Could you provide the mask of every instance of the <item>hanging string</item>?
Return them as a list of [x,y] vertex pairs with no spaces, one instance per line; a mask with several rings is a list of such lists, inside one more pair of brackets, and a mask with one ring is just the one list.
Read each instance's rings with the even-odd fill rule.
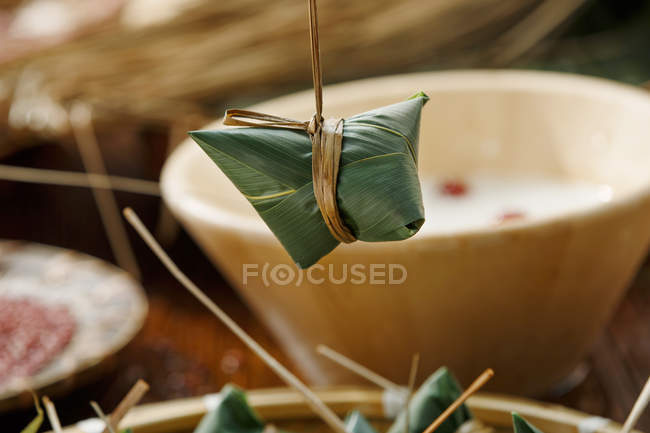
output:
[[299,121],[252,111],[235,109],[227,109],[223,124],[229,126],[240,126],[303,130],[308,134],[312,143],[312,175],[314,195],[318,206],[325,222],[332,236],[340,242],[347,243],[355,242],[356,238],[353,233],[345,224],[339,212],[337,197],[337,187],[342,147],[344,122],[342,118],[322,119],[322,76],[316,0],[308,0],[310,31],[312,71],[316,112],[310,121]]
[[320,64],[320,53],[319,32],[316,0],[308,0],[310,27],[311,55],[312,65],[313,84],[315,93],[316,110],[315,117],[316,126],[320,129],[322,125],[322,72]]

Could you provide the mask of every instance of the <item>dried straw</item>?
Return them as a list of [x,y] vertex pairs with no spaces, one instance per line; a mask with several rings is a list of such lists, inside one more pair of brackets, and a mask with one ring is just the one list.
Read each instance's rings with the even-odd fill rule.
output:
[[419,364],[420,357],[419,352],[413,356],[409,373],[408,385],[407,386],[408,391],[405,408],[405,414],[404,433],[409,433],[410,427],[410,405],[411,399],[413,395]]
[[93,409],[97,415],[104,423],[109,433],[116,433],[109,420],[99,405],[96,401],[90,401],[90,405]]
[[635,402],[631,411],[626,420],[622,429],[621,428],[621,433],[629,433],[636,424],[638,420],[647,406],[650,400],[650,377],[645,384],[640,394]]
[[0,180],[4,180],[22,182],[53,185],[89,188],[100,188],[141,194],[155,196],[160,196],[160,190],[158,182],[119,176],[105,175],[100,174],[24,167],[0,164]]
[[325,345],[319,344],[316,349],[319,354],[324,356],[343,367],[374,384],[386,390],[398,390],[404,388],[399,385],[382,376],[353,360]]
[[[200,119],[213,116],[209,103],[221,103],[234,97],[260,97],[286,90],[287,85],[307,85],[309,75],[308,40],[302,36],[306,30],[304,8],[293,0],[244,0],[237,2],[187,0],[188,5],[168,21],[152,23],[134,21],[124,15],[104,23],[95,30],[68,42],[5,61],[0,73],[0,81],[9,89],[16,88],[22,78],[30,92],[18,95],[9,91],[4,104],[16,113],[15,123],[44,133],[51,129],[42,123],[60,117],[51,102],[65,106],[80,98],[95,107],[98,117],[113,120],[126,116],[166,123],[189,117]],[[361,0],[357,1],[321,0],[320,31],[327,41],[323,48],[323,66],[328,83],[375,74],[403,72],[432,65],[439,67],[485,65],[487,48],[500,36],[516,28],[517,39],[504,41],[515,46],[501,62],[508,61],[524,52],[570,14],[573,8],[538,7],[557,3],[550,0],[411,0]],[[516,26],[530,13],[535,13],[536,20],[547,23],[544,28]],[[38,116],[39,105],[28,101],[41,101],[52,116]],[[23,119],[41,119],[34,126]],[[498,67],[504,63],[490,62]]]
[[80,153],[82,161],[87,172],[100,174],[109,184],[109,188],[97,188],[93,187],[92,191],[110,244],[116,260],[120,267],[126,270],[136,279],[140,281],[141,273],[135,255],[131,247],[119,210],[106,169],[92,125],[92,112],[89,106],[77,101],[70,111],[69,119]]
[[299,379],[271,355],[220,308],[197,286],[184,274],[165,252],[132,209],[127,208],[123,211],[125,217],[172,275],[194,296],[208,309],[264,362],[288,385],[300,392],[311,409],[322,418],[325,423],[337,433],[346,433],[345,424],[330,408],[326,406],[320,398]]
[[132,407],[136,405],[139,402],[149,389],[149,385],[141,379],[139,379],[120,402],[108,419],[108,422],[103,432],[103,433],[107,433],[111,430],[117,430],[120,422]]
[[45,395],[42,399],[50,424],[54,433],[62,433],[62,427],[55,407],[52,401]]

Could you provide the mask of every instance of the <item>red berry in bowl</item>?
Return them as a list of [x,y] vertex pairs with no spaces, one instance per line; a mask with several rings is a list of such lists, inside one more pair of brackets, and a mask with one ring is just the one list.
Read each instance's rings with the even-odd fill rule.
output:
[[466,183],[461,180],[447,180],[440,185],[440,192],[442,195],[453,196],[462,196],[466,195],[468,191],[468,187]]

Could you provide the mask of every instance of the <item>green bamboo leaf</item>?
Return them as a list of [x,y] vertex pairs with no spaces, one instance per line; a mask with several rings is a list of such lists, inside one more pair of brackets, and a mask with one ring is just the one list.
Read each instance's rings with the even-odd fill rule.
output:
[[420,114],[422,106],[429,100],[428,96],[421,91],[406,101],[384,107],[354,116],[348,119],[348,123],[360,124],[365,123],[385,128],[399,134],[404,136],[412,148],[416,160],[417,158],[420,124]]
[[193,433],[262,433],[264,429],[264,424],[250,406],[249,406],[244,392],[238,388],[231,385],[226,385],[220,393],[221,399],[217,407],[205,415]]
[[[382,155],[354,162],[344,167],[345,176],[341,176],[337,191],[342,215],[347,225],[352,229],[359,240],[371,242],[400,240],[409,238],[417,232],[424,222],[424,213],[419,183],[411,177],[418,169],[409,155],[402,153]],[[393,201],[380,200],[375,197],[394,197]],[[354,209],[355,214],[349,214],[347,209]]]
[[[417,170],[417,153],[421,109],[428,99],[422,92],[408,100],[354,116],[344,121],[343,141],[337,198],[341,215],[358,240],[372,242],[404,240],[418,232],[424,221],[424,212]],[[296,263],[303,268],[311,266],[337,246],[338,242],[331,234],[324,222],[313,193],[311,162],[311,142],[306,132],[292,130],[265,128],[233,128],[210,131],[194,131],[189,134],[222,170],[254,207]]]
[[[203,148],[214,161],[221,166],[228,157],[237,161],[242,165],[266,177],[289,187],[296,189],[303,185],[311,180],[311,142],[305,132],[291,130],[263,128],[231,128],[208,131],[193,131],[188,134]],[[247,179],[237,176],[236,186],[249,183]],[[225,173],[230,177],[231,173]]]
[[359,411],[355,410],[348,414],[345,420],[345,425],[347,433],[377,433],[376,431]]
[[[462,389],[456,380],[446,367],[442,367],[429,377],[419,389],[413,394],[409,406],[409,433],[421,433],[462,394]],[[436,431],[436,433],[454,433],[465,422],[474,417],[464,403],[446,419]],[[405,411],[402,411],[388,431],[388,433],[404,433]]]
[[[263,211],[257,211],[280,241],[286,250],[289,251],[297,265],[303,268],[309,267],[323,256],[332,250],[338,245],[338,241],[333,238],[322,217],[314,196],[312,182],[310,181],[296,192],[271,208]],[[312,244],[314,248],[304,248],[304,244]]]
[[512,414],[513,422],[514,433],[543,433],[542,431],[530,423],[517,413],[513,412]]
[[20,433],[37,433],[41,426],[43,422],[44,418],[44,414],[37,396],[33,392],[32,394],[34,399],[34,403],[37,415]]

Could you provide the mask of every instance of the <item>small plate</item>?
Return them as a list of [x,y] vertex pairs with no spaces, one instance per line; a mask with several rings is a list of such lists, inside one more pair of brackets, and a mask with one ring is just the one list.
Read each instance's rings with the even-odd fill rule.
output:
[[129,274],[119,268],[101,260],[75,251],[32,243],[17,241],[0,241],[0,297],[21,299],[28,298],[43,304],[60,305],[67,307],[76,322],[75,332],[67,346],[48,364],[27,380],[10,380],[0,385],[0,411],[31,403],[31,397],[24,392],[30,388],[40,393],[58,394],[89,379],[109,357],[127,344],[142,327],[148,308],[146,297],[142,288]]

